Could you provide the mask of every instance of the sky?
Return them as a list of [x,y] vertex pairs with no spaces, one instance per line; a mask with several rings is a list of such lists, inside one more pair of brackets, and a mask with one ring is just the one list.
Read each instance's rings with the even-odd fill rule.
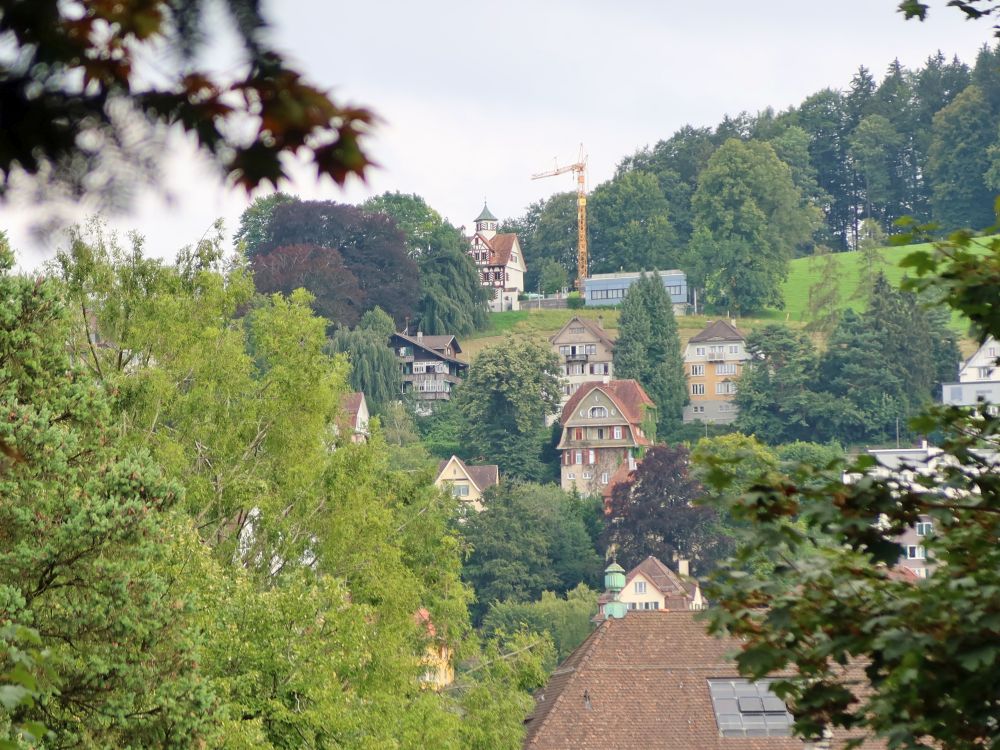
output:
[[[356,0],[351,4],[312,0],[264,0],[271,42],[314,83],[331,90],[337,102],[370,106],[382,120],[366,146],[377,167],[343,189],[300,168],[282,189],[303,198],[355,203],[387,190],[418,194],[455,225],[471,226],[485,199],[498,218],[518,216],[533,202],[576,187],[570,174],[533,181],[531,175],[574,160],[582,143],[588,155],[588,183],[591,188],[610,178],[620,159],[688,124],[713,127],[727,114],[789,108],[823,87],[845,88],[861,64],[880,76],[894,58],[914,68],[939,49],[971,64],[979,47],[991,40],[990,24],[965,22],[959,12],[933,0],[928,22],[905,21],[896,10],[897,0],[780,0],[693,2],[674,0],[424,0]],[[225,184],[214,165],[197,155],[189,139],[171,138],[159,183],[139,192],[126,212],[104,217],[115,232],[139,231],[149,253],[171,259],[178,249],[198,241],[220,217],[230,237],[252,196]],[[40,236],[31,229],[41,223],[81,221],[98,209],[95,205],[39,206],[23,194],[0,206],[0,228],[7,230],[22,269],[36,269],[66,243],[59,230]],[[209,13],[205,63],[222,72],[238,66],[237,50],[223,15]]]

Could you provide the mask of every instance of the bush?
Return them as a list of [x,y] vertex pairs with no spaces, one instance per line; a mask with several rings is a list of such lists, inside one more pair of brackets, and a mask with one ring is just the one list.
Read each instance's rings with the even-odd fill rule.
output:
[[585,305],[585,300],[579,291],[569,292],[567,296],[567,307],[570,309],[582,309]]

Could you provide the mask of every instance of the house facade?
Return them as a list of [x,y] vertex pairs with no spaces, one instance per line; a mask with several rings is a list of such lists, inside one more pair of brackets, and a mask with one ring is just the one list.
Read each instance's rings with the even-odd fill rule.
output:
[[369,435],[369,424],[370,416],[364,392],[353,392],[345,395],[341,401],[341,416],[336,425],[337,433],[343,430],[353,443],[366,443]]
[[512,233],[497,233],[498,221],[492,214],[484,202],[483,209],[475,221],[475,232],[469,240],[470,246],[469,252],[479,271],[481,284],[493,293],[488,305],[491,311],[496,312],[520,309],[519,295],[524,292],[524,277],[526,266],[517,235]]
[[456,497],[464,504],[478,511],[483,511],[482,497],[486,490],[499,483],[499,470],[497,465],[473,465],[467,464],[458,457],[453,455],[449,460],[440,462],[437,476],[434,482],[436,486],[443,489],[450,488],[451,494]]
[[[704,609],[706,603],[697,581],[690,577],[689,560],[679,560],[677,573],[672,570],[656,557],[649,556],[626,574],[625,584],[619,593],[618,600],[625,603],[627,610],[689,610]],[[604,605],[610,600],[606,593],[599,598],[599,612],[595,620],[604,619]]]
[[[585,305],[590,306],[608,306],[622,304],[629,289],[641,276],[641,272],[619,272],[617,273],[594,274],[586,279],[584,289]],[[656,272],[670,297],[675,315],[686,315],[688,300],[688,287],[685,272],[678,270]]]
[[390,338],[390,345],[399,360],[402,377],[402,394],[412,394],[420,402],[425,403],[425,412],[436,401],[450,399],[452,389],[465,375],[468,365],[456,358],[462,350],[456,338],[450,335],[429,336],[419,332],[412,337],[404,333],[395,333]]
[[971,357],[959,365],[958,382],[942,383],[942,403],[957,406],[974,406],[981,402],[990,405],[988,407],[994,414],[1000,402],[1000,366],[997,361],[1000,356],[1000,344],[991,335]]
[[712,322],[688,341],[684,356],[684,364],[690,402],[683,410],[683,422],[703,421],[707,423],[726,424],[733,422],[739,413],[734,401],[738,379],[750,357],[747,351],[745,336],[728,319]]
[[611,482],[611,478],[623,464],[640,455],[652,442],[645,430],[655,422],[655,405],[638,382],[634,380],[613,380],[606,383],[587,382],[583,384],[569,399],[563,408],[561,416],[562,434],[557,448],[561,453],[561,487],[567,491],[576,490],[583,494],[601,493]]
[[548,340],[559,358],[563,382],[563,404],[586,382],[604,382],[613,378],[613,356],[614,342],[603,328],[600,321],[595,321],[574,317]]

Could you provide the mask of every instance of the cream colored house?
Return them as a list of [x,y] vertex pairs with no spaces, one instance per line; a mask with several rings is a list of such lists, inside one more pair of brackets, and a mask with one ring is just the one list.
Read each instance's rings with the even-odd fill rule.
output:
[[562,402],[565,403],[585,382],[606,382],[613,378],[613,356],[614,342],[603,328],[600,321],[594,321],[575,316],[548,340],[559,357],[561,373],[564,381]]
[[463,503],[479,511],[483,511],[482,497],[486,490],[499,483],[499,473],[497,465],[470,465],[453,455],[449,460],[440,462],[438,474],[435,480],[435,485],[441,488],[450,487],[451,493]]
[[520,309],[519,295],[524,292],[524,277],[526,266],[517,235],[512,233],[497,233],[498,221],[485,204],[483,209],[475,221],[475,233],[469,240],[470,244],[469,253],[479,270],[481,285],[491,290],[490,311],[495,312]]
[[729,424],[737,418],[738,410],[734,402],[738,380],[746,363],[750,358],[743,333],[727,320],[720,320],[712,323],[689,340],[685,349],[684,364],[690,402],[683,410],[683,422],[697,421],[719,424]]
[[678,572],[674,572],[656,557],[649,556],[627,574],[625,586],[620,593],[619,598],[628,605],[628,609],[636,610],[683,609],[700,609],[706,606],[698,582],[690,577],[688,560],[678,560]]

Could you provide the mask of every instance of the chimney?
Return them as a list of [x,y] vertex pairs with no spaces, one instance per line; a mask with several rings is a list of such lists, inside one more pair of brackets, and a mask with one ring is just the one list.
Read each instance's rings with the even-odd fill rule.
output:
[[689,559],[678,559],[678,573],[682,576],[686,577],[690,576],[689,565]]
[[423,335],[422,331],[418,329],[416,336],[417,341],[422,341]]

